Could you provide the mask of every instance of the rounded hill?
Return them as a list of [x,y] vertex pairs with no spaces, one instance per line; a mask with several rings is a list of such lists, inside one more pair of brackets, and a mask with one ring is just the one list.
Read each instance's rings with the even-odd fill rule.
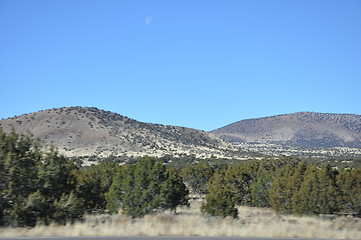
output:
[[13,127],[19,133],[23,133],[29,131],[33,134],[35,138],[39,138],[45,145],[53,145],[57,147],[59,151],[69,156],[74,156],[97,155],[102,156],[115,155],[142,156],[146,155],[159,156],[167,154],[178,155],[185,154],[189,155],[193,154],[199,156],[219,153],[218,148],[226,145],[226,143],[212,134],[203,131],[182,127],[146,123],[137,121],[115,113],[94,108],[84,107],[67,107],[65,108],[58,108],[41,111],[6,119],[0,121],[0,126],[6,132],[10,132]]
[[300,112],[296,113],[280,115],[268,117],[253,119],[242,120],[212,131],[210,132],[221,138],[231,142],[256,143],[272,143],[290,146],[301,147],[361,147],[361,115],[349,114],[337,114],[309,112]]

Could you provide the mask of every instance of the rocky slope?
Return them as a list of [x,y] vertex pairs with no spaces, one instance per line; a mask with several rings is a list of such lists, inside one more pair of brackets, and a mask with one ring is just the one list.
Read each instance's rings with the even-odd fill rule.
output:
[[242,120],[210,132],[230,142],[275,144],[299,147],[361,147],[361,115],[349,114],[335,114],[308,112],[297,112],[299,113],[288,114],[261,118]]
[[161,156],[166,154],[179,155],[186,154],[188,155],[193,154],[199,157],[208,157],[211,155],[222,156],[222,149],[228,147],[227,143],[211,134],[198,130],[188,128],[155,124],[143,123],[118,114],[93,108],[75,107],[61,108],[41,111],[6,119],[0,121],[0,127],[6,132],[10,132],[13,126],[18,133],[24,133],[29,130],[35,137],[40,139],[46,146],[53,145],[57,147],[60,152],[68,156],[86,156],[90,155],[107,156],[111,155],[142,156],[146,155],[157,156]]

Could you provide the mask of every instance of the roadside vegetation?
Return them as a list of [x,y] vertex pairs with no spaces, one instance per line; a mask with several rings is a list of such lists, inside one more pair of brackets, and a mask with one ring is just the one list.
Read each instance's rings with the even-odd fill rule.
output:
[[206,202],[202,207],[203,212],[216,216],[228,216],[237,217],[237,206],[272,207],[276,212],[283,213],[301,215],[310,215],[331,214],[360,216],[361,210],[361,169],[340,169],[332,168],[330,164],[326,163],[320,166],[316,164],[308,164],[296,158],[288,157],[281,157],[277,159],[271,159],[267,161],[256,161],[243,165],[235,166],[231,166],[216,172],[210,179],[208,183],[208,194],[206,197]]
[[[262,220],[277,221],[284,216],[303,216],[297,219],[312,219],[322,216],[329,216],[327,228],[331,229],[339,215],[356,217],[352,226],[359,226],[361,209],[361,168],[336,168],[328,163],[304,161],[297,158],[285,156],[249,161],[227,161],[223,159],[213,159],[201,160],[193,158],[185,158],[178,162],[170,156],[159,158],[144,157],[128,160],[123,165],[113,161],[106,161],[89,166],[81,166],[81,159],[74,160],[60,155],[54,147],[44,150],[38,142],[33,140],[31,134],[19,135],[13,131],[6,135],[0,128],[0,227],[10,227],[15,230],[21,227],[42,227],[79,226],[86,228],[95,228],[107,224],[119,230],[119,224],[133,229],[140,228],[138,224],[144,224],[158,220],[166,228],[172,229],[176,226],[186,229],[182,235],[203,235],[182,225],[184,221],[198,221],[203,230],[215,225],[244,226],[251,226],[255,220],[245,219],[244,208],[255,209],[260,212],[267,211],[266,215],[259,214],[261,226],[273,225]],[[223,233],[210,231],[208,235],[223,235],[234,236],[241,233],[234,228]],[[159,234],[177,235],[176,230],[159,230]],[[360,234],[361,229],[352,227],[352,234]],[[130,235],[150,235],[144,232]],[[191,202],[193,210],[186,210]],[[290,223],[301,220],[286,220]],[[272,215],[272,219],[267,218],[268,214]],[[346,225],[339,229],[347,229]],[[245,233],[244,236],[253,236]]]
[[238,218],[225,217],[226,218],[203,215],[200,211],[201,202],[190,200],[190,207],[177,207],[177,214],[172,211],[166,211],[159,213],[147,215],[141,218],[133,218],[123,214],[99,214],[85,215],[83,221],[65,225],[51,224],[46,226],[41,225],[30,228],[0,228],[0,237],[18,237],[81,236],[194,236],[223,236],[266,237],[313,238],[338,239],[361,239],[361,219],[357,218],[341,217],[335,218],[327,216],[322,217],[310,216],[299,216],[279,214],[269,208],[245,207],[243,206],[237,207]]
[[169,170],[161,163],[157,163],[151,158],[147,157],[139,159],[137,164],[122,166],[112,163],[103,163],[82,169],[76,166],[73,161],[61,155],[53,147],[46,151],[42,151],[39,143],[33,142],[30,135],[18,135],[13,131],[7,135],[0,130],[0,174],[1,178],[0,191],[0,226],[22,227],[23,226],[48,225],[52,223],[62,224],[82,220],[84,214],[104,212],[107,208],[112,214],[120,211],[133,218],[170,209],[174,210],[179,205],[188,205],[187,199],[188,191],[177,171]]

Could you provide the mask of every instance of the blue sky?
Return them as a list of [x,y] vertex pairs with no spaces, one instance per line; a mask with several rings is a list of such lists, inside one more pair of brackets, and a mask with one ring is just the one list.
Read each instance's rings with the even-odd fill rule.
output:
[[98,0],[0,0],[0,119],[50,108],[68,106],[83,106],[96,107],[118,113],[140,121],[190,127],[208,131],[239,120],[302,111],[361,114],[361,0],[294,0],[274,1],[266,0],[170,1],[134,0],[124,1]]

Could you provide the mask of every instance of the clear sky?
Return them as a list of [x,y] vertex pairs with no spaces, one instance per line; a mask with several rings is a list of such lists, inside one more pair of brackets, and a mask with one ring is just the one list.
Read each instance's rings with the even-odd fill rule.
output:
[[171,0],[165,1],[141,0],[0,0],[0,119],[50,108],[68,106],[82,106],[95,107],[124,115],[140,121],[189,127],[208,131],[240,120],[303,111],[361,114],[361,0],[355,0],[203,0]]

